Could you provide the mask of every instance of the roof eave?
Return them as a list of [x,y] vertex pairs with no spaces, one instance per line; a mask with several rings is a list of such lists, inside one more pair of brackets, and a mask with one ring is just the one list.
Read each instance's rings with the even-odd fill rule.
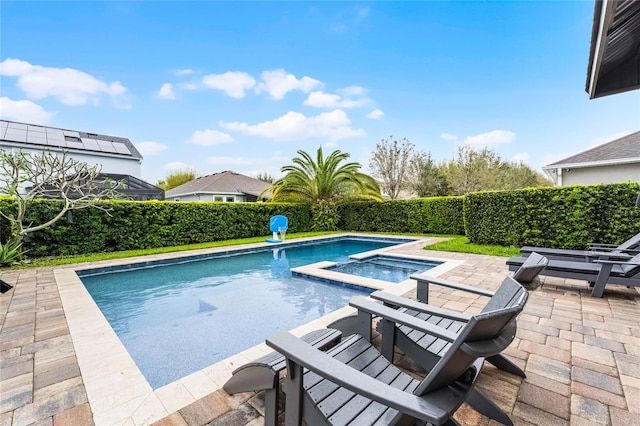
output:
[[610,160],[604,160],[587,162],[573,163],[556,163],[541,167],[544,170],[552,170],[560,168],[578,168],[593,167],[615,165],[635,163],[640,163],[640,157],[633,157],[629,158]]

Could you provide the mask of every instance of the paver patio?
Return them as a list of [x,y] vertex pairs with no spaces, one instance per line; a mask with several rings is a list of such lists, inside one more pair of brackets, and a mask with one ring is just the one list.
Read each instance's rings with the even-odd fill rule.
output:
[[[505,353],[526,371],[527,378],[523,379],[502,372],[487,364],[477,383],[481,390],[503,408],[517,425],[640,425],[640,296],[635,289],[610,285],[602,299],[591,298],[585,282],[542,277],[543,285],[533,290],[523,313],[519,318],[517,337]],[[60,295],[53,268],[39,268],[3,273],[1,278],[15,287],[0,296],[0,426],[19,425],[102,425],[94,419],[74,345]],[[176,411],[164,406],[163,412],[171,413],[154,424],[159,425],[258,425],[263,423],[262,395],[251,393],[229,396],[221,389],[207,395]],[[503,257],[425,251],[415,246],[389,250],[398,253],[459,260],[462,264],[443,274],[444,278],[488,289],[496,289],[508,271]],[[433,287],[430,303],[468,313],[480,311],[483,301],[467,294]],[[482,425],[495,424],[464,405],[455,416],[464,425]],[[400,364],[420,375],[419,370],[409,360],[401,359]],[[116,424],[140,424],[145,422],[129,417]],[[109,347],[101,348],[107,356]]]

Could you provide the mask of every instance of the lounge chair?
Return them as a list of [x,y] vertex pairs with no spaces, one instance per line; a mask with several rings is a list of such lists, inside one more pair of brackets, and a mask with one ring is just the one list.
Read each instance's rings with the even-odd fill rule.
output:
[[[395,296],[379,291],[373,293],[370,297],[382,301],[386,305],[400,310],[421,320],[437,324],[453,332],[458,332],[469,317],[458,313],[428,305],[430,283],[436,285],[483,296],[490,297],[482,312],[493,309],[504,302],[505,294],[501,286],[496,293],[444,280],[426,275],[415,275],[410,278],[417,280],[417,301]],[[446,347],[446,342],[441,339],[435,339],[404,325],[397,325],[391,329],[384,329],[384,323],[380,322],[377,329],[383,334],[383,341],[382,353],[389,359],[393,360],[394,344],[401,350],[424,369],[428,370],[438,361]],[[467,401],[474,409],[486,416],[505,424],[511,424],[507,415],[496,405],[478,390],[474,390]],[[542,269],[547,265],[548,260],[534,252],[513,276],[521,284],[530,284],[535,280]],[[525,372],[502,354],[497,354],[486,358],[488,362],[500,369],[521,377],[526,377]],[[512,325],[515,333],[516,322],[515,318]],[[388,338],[384,338],[385,333],[392,336]],[[502,285],[510,285],[507,280]]]
[[[485,357],[498,354],[508,346],[515,336],[513,320],[523,308],[528,296],[527,291],[512,278],[507,277],[503,286],[511,295],[501,307],[469,317],[457,334],[437,325],[422,321],[404,313],[359,296],[352,298],[350,305],[357,308],[360,333],[348,337],[327,352],[320,352],[284,330],[267,339],[266,344],[286,356],[287,376],[283,383],[286,396],[285,425],[300,425],[303,417],[309,425],[330,424],[395,424],[413,419],[437,425],[458,423],[451,417],[459,407],[473,393],[475,383]],[[418,381],[401,371],[371,345],[371,323],[373,316],[391,324],[403,324],[438,339],[442,339],[448,343],[441,356],[422,381]]]
[[640,232],[629,239],[618,245],[597,243],[592,243],[588,250],[580,250],[558,249],[539,247],[525,246],[521,248],[521,254],[524,258],[531,253],[536,252],[550,259],[557,260],[565,260],[584,261],[591,262],[599,257],[603,253],[609,253],[609,252],[633,255],[640,253]]
[[[540,273],[541,275],[580,280],[584,280],[593,284],[592,297],[602,297],[606,284],[613,284],[629,286],[640,286],[640,253],[634,256],[629,258],[620,259],[620,254],[612,253],[607,257],[603,252],[599,259],[594,260],[592,263],[579,261],[559,260],[550,260],[545,269]],[[526,261],[527,257],[511,257],[507,262],[510,270],[514,270],[518,268]]]

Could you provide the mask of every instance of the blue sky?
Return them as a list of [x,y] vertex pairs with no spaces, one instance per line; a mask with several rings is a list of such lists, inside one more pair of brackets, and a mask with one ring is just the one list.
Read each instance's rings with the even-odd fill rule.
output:
[[142,177],[153,183],[175,168],[193,167],[202,175],[230,169],[251,175],[261,171],[280,177],[279,171],[301,149],[312,153],[321,145],[327,153],[339,148],[367,168],[369,157],[377,142],[390,136],[409,139],[419,150],[430,151],[436,160],[452,159],[461,143],[493,149],[506,159],[523,161],[535,169],[578,152],[640,129],[640,91],[590,100],[584,91],[593,13],[593,1],[381,2],[20,2],[0,2],[1,35],[0,56],[0,113],[4,119],[127,137],[143,152]]

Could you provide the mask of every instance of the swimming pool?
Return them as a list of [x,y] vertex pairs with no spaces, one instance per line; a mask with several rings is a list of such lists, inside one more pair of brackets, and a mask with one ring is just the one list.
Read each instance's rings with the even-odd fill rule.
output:
[[390,282],[393,283],[399,283],[410,278],[412,274],[424,272],[434,267],[442,264],[443,262],[412,259],[376,255],[369,258],[354,260],[337,264],[326,268],[327,270]]
[[343,237],[246,250],[105,268],[77,271],[79,276],[90,294],[150,384],[155,389],[264,341],[266,337],[281,329],[292,329],[346,305],[353,294],[367,294],[371,290],[351,285],[339,286],[292,277],[289,268],[325,260],[346,261],[350,255],[386,247],[411,240]]

